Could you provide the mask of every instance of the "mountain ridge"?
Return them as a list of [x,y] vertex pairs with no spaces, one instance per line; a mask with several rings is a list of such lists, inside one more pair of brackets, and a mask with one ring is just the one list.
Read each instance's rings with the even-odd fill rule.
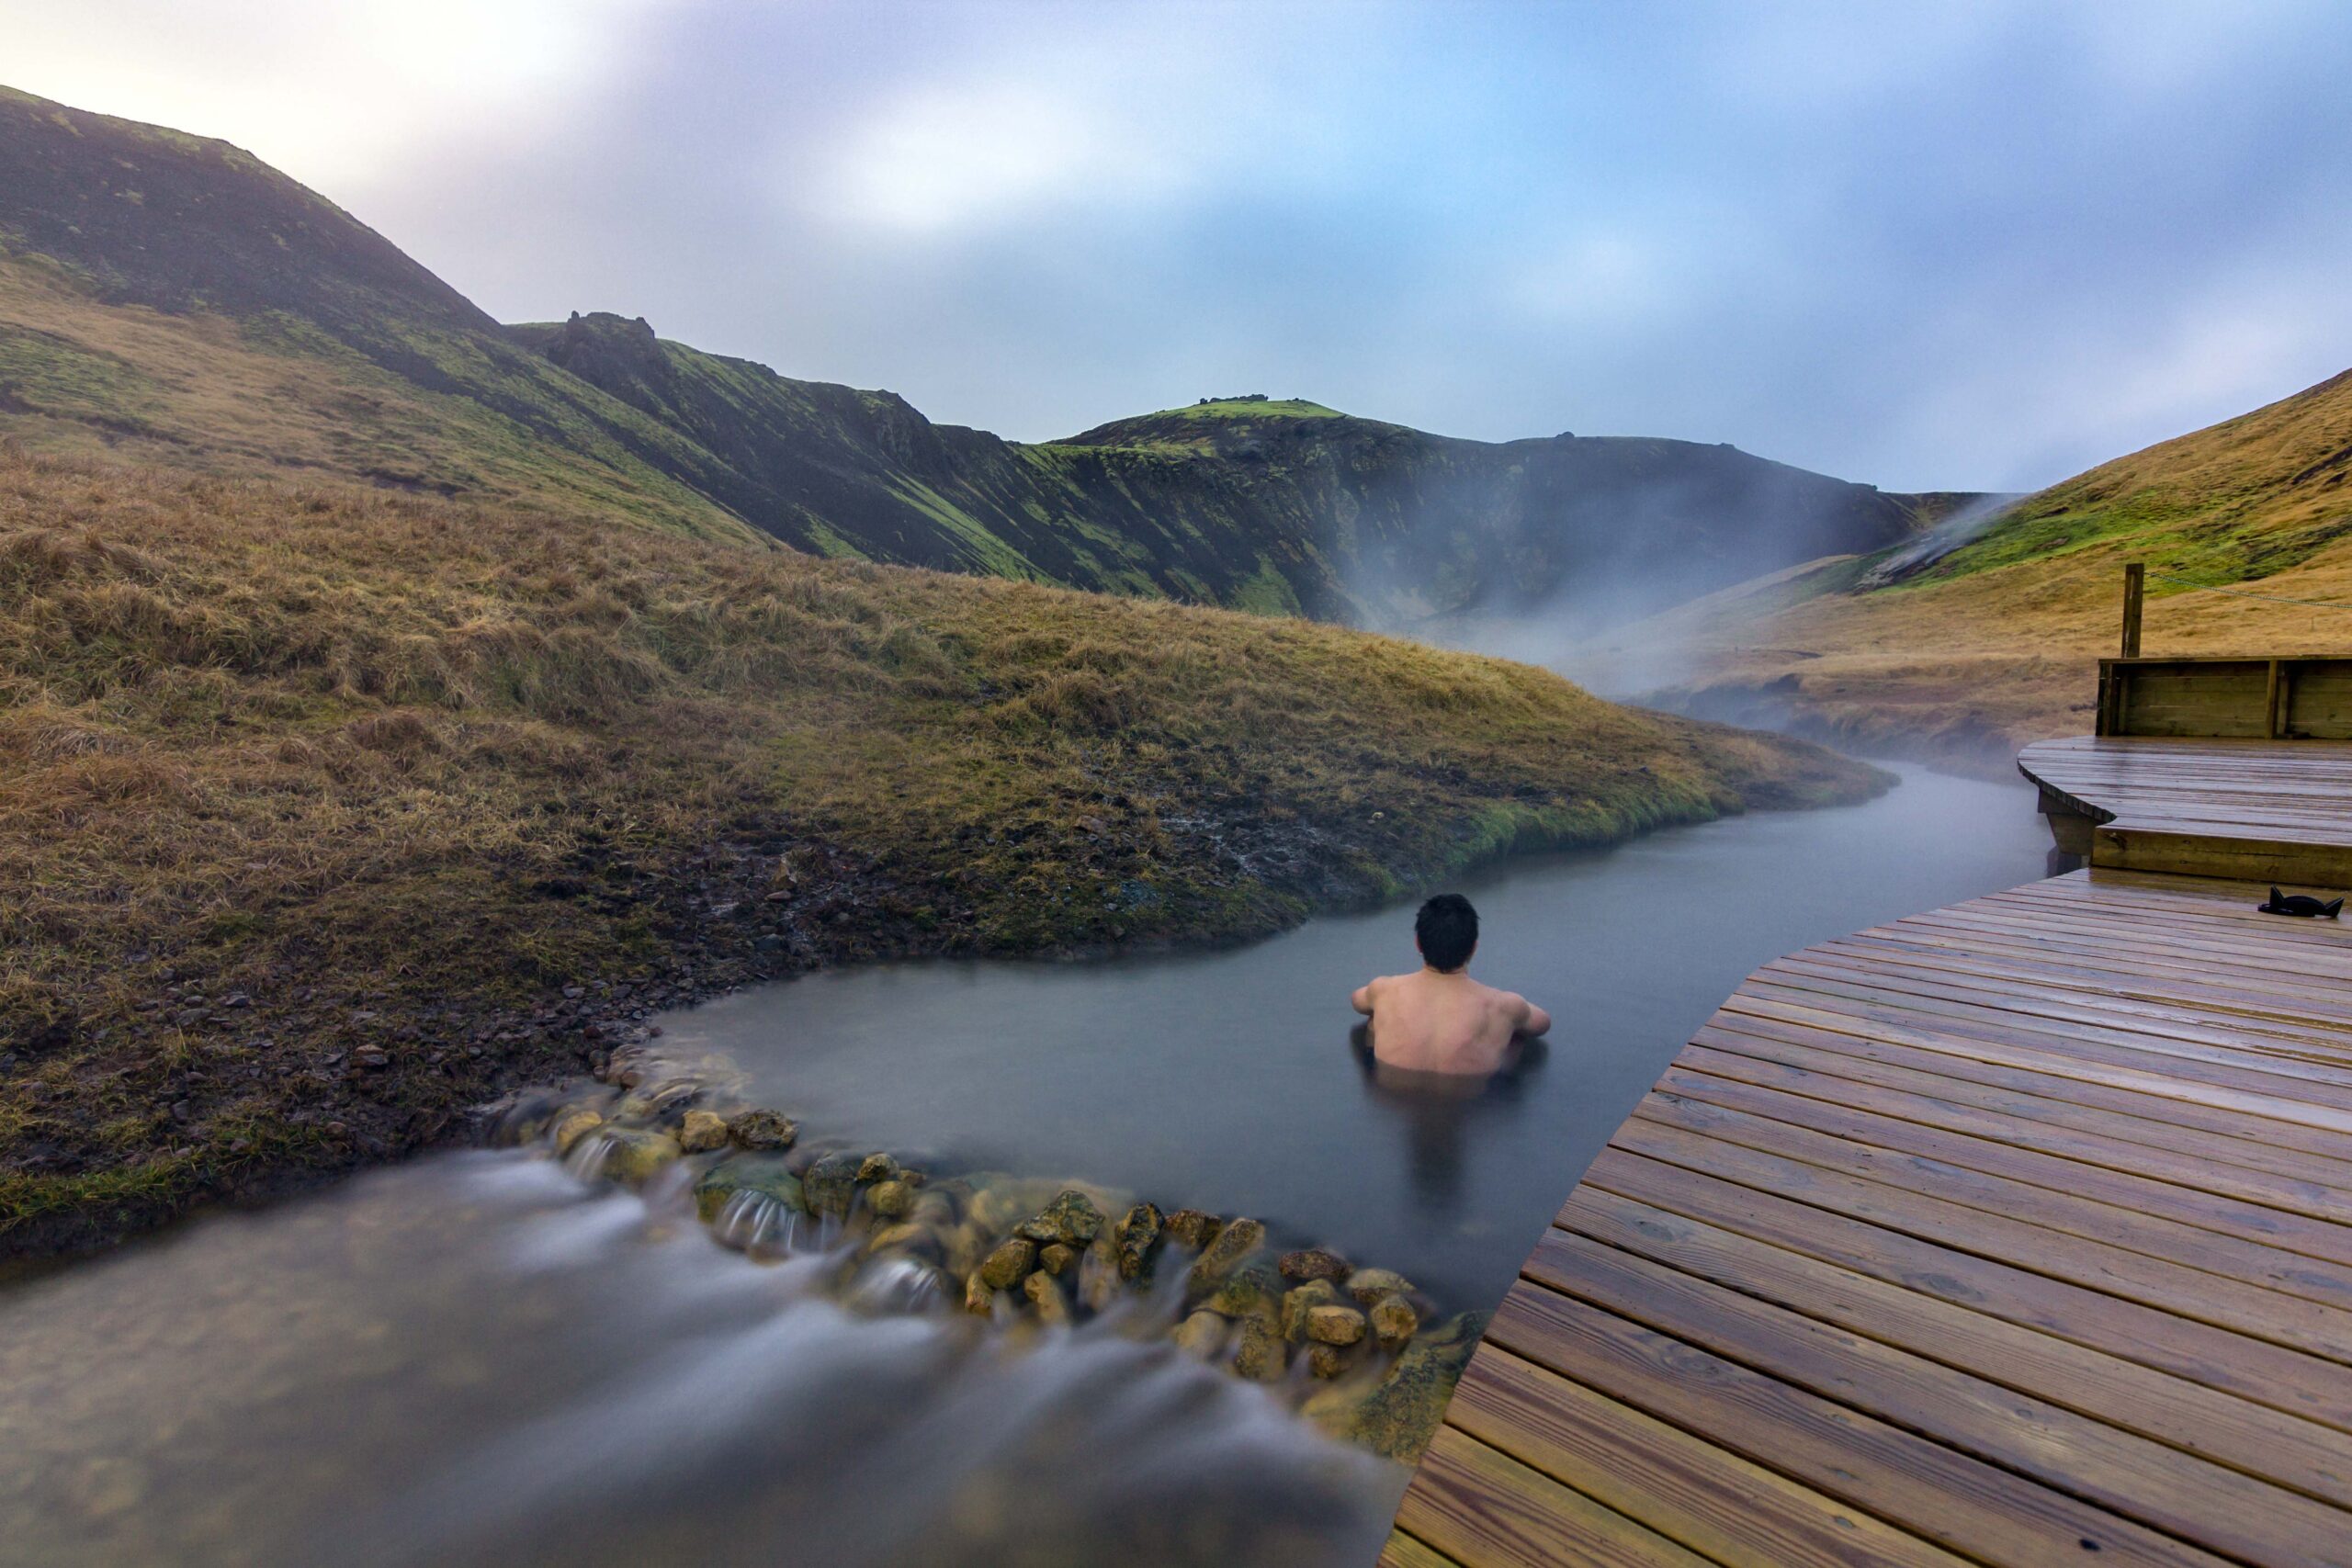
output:
[[1939,498],[1896,495],[1696,442],[1564,436],[1493,444],[1438,436],[1296,400],[1229,399],[1111,421],[1063,441],[1024,444],[928,419],[898,394],[790,378],[764,366],[662,339],[640,318],[589,311],[560,321],[503,326],[342,208],[229,144],[0,91],[0,419],[38,446],[142,445],[180,462],[275,463],[256,400],[277,412],[288,465],[380,484],[553,506],[611,508],[651,525],[842,556],[1392,627],[1489,603],[1531,607],[1609,572],[1642,576],[1656,591],[1602,609],[1615,619],[1829,550],[1876,550],[1939,515]]

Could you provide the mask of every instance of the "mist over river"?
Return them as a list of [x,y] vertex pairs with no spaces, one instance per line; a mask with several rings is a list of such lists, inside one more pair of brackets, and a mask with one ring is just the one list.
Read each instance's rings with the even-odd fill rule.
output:
[[[1264,1391],[1190,1361],[1154,1335],[1148,1302],[1076,1330],[1005,1336],[937,1301],[909,1303],[879,1278],[866,1304],[819,1290],[821,1255],[761,1264],[714,1245],[673,1185],[636,1194],[582,1182],[543,1156],[487,1151],[435,1156],[258,1213],[215,1215],[99,1260],[0,1289],[0,1563],[1369,1563],[1403,1483],[1401,1470],[1320,1437]],[[1225,953],[1075,964],[926,963],[820,976],[751,991],[664,1020],[667,1044],[722,1051],[813,1134],[914,1156],[941,1170],[983,1166],[1126,1186],[1161,1204],[1243,1213],[1410,1277],[1450,1307],[1489,1305],[1589,1159],[1691,1030],[1757,964],[1813,940],[2041,875],[2046,843],[2028,790],[1903,769],[1901,787],[1860,807],[1742,818],[1659,833],[1611,851],[1519,859],[1464,882],[1487,928],[1474,971],[1549,1005],[1559,1021],[1545,1054],[1478,1099],[1415,1102],[1376,1089],[1351,1046],[1350,987],[1413,963],[1409,908],[1321,919],[1277,939]]]

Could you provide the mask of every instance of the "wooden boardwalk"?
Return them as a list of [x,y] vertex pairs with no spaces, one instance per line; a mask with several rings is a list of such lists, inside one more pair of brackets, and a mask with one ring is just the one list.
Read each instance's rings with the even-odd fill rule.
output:
[[2352,930],[2256,914],[2256,886],[2093,868],[1854,934],[1777,961],[1748,979],[1691,1042],[1570,1195],[1500,1309],[1405,1498],[1385,1563],[2352,1563]]
[[2338,888],[2352,881],[2352,743],[2084,737],[2038,743],[2019,753],[2020,772],[2093,823],[2092,863],[2121,868],[2298,882]]

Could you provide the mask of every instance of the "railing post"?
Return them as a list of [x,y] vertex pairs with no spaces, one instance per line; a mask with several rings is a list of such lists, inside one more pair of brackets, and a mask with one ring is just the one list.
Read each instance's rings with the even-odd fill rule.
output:
[[2124,566],[2124,591],[2120,656],[2125,659],[2136,659],[2140,656],[2144,581],[2144,563],[2132,562]]

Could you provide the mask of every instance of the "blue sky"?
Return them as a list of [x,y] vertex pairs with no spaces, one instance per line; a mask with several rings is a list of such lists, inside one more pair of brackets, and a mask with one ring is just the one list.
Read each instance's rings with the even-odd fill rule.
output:
[[2334,4],[668,4],[622,0],[311,5],[308,0],[0,0],[9,85],[233,140],[330,195],[504,320],[605,308],[649,318],[662,333],[802,376],[894,389],[935,418],[1038,439],[1204,395],[1266,390],[1464,436],[1643,433],[1719,442],[1891,488],[2027,488],[2292,391],[2352,365],[2352,6]]

